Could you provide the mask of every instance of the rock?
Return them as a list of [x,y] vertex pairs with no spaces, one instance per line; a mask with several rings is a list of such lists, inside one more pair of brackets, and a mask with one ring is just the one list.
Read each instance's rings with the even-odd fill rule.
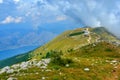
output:
[[45,80],[45,77],[42,77],[42,80]]
[[6,71],[6,73],[13,73],[15,71],[12,69],[8,69],[10,70]]
[[11,78],[6,79],[9,80],[17,80],[17,78],[9,77]]
[[117,69],[119,67],[116,66],[113,68]]
[[71,65],[67,64],[64,66],[68,67]]
[[20,64],[17,64],[10,66],[15,69],[16,69],[20,68]]
[[3,68],[2,68],[0,72],[0,74],[7,72],[7,71],[11,69],[9,68],[11,67],[7,66]]
[[97,46],[95,45],[97,44],[93,44],[93,47]]
[[61,71],[59,74],[62,75]]
[[45,69],[48,67],[46,66],[42,66],[39,68]]
[[84,71],[90,71],[90,69],[88,68],[84,68]]
[[44,59],[40,60],[47,64],[50,63],[50,58],[48,59]]
[[110,61],[113,63],[117,63],[119,61],[115,60]]
[[35,74],[39,74],[37,71]]
[[38,61],[34,60],[33,61],[32,60],[30,64],[34,66],[35,64],[36,66],[37,62]]
[[49,72],[53,70],[47,69],[46,72]]
[[111,61],[107,60],[105,60],[106,63],[107,61],[107,63]]
[[28,62],[22,62],[20,66],[22,70],[23,69],[27,69],[28,67]]
[[42,62],[40,61],[35,65],[38,67],[40,67],[42,64]]
[[11,68],[8,66],[5,67],[0,70],[0,74],[5,73],[5,72],[8,73],[13,73],[15,71],[19,72],[21,70],[25,70],[32,67],[32,66],[36,66],[42,68],[42,69],[46,69],[48,65],[49,62],[50,64],[50,58],[48,59],[43,59],[40,61],[38,61],[36,60],[23,62],[19,64],[15,64],[11,66]]

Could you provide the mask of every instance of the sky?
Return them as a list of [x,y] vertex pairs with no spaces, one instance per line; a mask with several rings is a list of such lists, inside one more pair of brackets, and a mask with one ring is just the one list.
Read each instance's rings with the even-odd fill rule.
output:
[[86,26],[95,27],[104,27],[114,34],[120,38],[120,26],[119,28],[120,22],[120,0],[0,0],[0,46],[0,52],[1,50],[17,48],[25,46],[35,46],[35,45],[39,46],[47,42],[66,30],[75,29],[73,28],[78,28]]
[[[47,24],[62,23],[71,23],[78,27],[79,26],[89,26],[96,27],[103,26],[105,27],[113,33],[117,35],[118,37],[120,34],[120,32],[117,30],[120,29],[119,25],[120,23],[120,0],[0,0],[0,24],[3,25],[9,24],[10,25],[12,23],[17,24],[21,23],[22,24],[31,24],[31,26],[29,26],[29,28],[31,27],[35,29],[39,29],[37,28],[42,27],[44,28],[48,26],[44,26],[42,25]],[[27,27],[28,26],[21,26],[23,27]],[[57,27],[56,24],[55,26]]]

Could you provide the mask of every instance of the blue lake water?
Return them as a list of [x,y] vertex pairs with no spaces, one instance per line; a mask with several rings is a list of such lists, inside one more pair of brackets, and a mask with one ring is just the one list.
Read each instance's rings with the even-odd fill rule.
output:
[[1,60],[15,56],[19,54],[22,54],[35,49],[39,46],[26,46],[24,47],[19,48],[15,49],[12,49],[8,50],[0,51],[0,60]]

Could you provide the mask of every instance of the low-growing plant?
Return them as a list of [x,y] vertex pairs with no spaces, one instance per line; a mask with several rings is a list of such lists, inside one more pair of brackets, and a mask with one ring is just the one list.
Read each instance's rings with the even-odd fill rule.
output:
[[108,52],[112,52],[112,49],[108,48],[106,48],[105,51]]
[[69,49],[68,48],[67,52],[72,52],[73,50],[73,48]]
[[48,52],[47,51],[46,58],[51,58],[51,63],[57,65],[61,66],[65,66],[67,64],[71,64],[73,62],[72,59],[64,58],[62,58],[63,52],[61,51],[56,51],[50,50],[52,51]]
[[59,70],[60,68],[60,66],[58,65],[53,65],[53,67],[52,68],[56,70]]

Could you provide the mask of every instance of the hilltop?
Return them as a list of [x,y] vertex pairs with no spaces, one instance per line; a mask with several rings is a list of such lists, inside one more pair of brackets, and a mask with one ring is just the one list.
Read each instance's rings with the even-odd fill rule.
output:
[[[3,79],[12,79],[10,78],[17,80],[38,80],[36,79],[45,80],[119,80],[120,78],[120,52],[120,41],[119,39],[104,28],[103,27],[93,28],[85,27],[87,28],[81,28],[73,30],[70,30],[63,33],[48,43],[26,54],[19,55],[11,58],[9,59],[3,60],[10,66],[8,66],[2,61],[0,63],[1,65],[5,65],[1,67],[3,67],[0,71],[0,78]],[[11,64],[7,63],[9,62],[9,60]],[[5,66],[7,66],[8,67],[4,67]]]
[[118,45],[120,44],[120,40],[115,36],[109,32],[103,27],[91,28],[87,27],[89,28],[79,28],[74,30],[70,30],[63,33],[48,43],[41,47],[37,49],[32,52],[31,53],[33,60],[34,58],[37,59],[35,58],[39,59],[41,56],[41,58],[45,56],[46,53],[52,50],[56,50],[58,51],[62,50],[64,53],[68,53],[68,51],[72,49],[73,50],[75,50],[84,46],[95,43],[103,41],[105,41],[112,44]]

